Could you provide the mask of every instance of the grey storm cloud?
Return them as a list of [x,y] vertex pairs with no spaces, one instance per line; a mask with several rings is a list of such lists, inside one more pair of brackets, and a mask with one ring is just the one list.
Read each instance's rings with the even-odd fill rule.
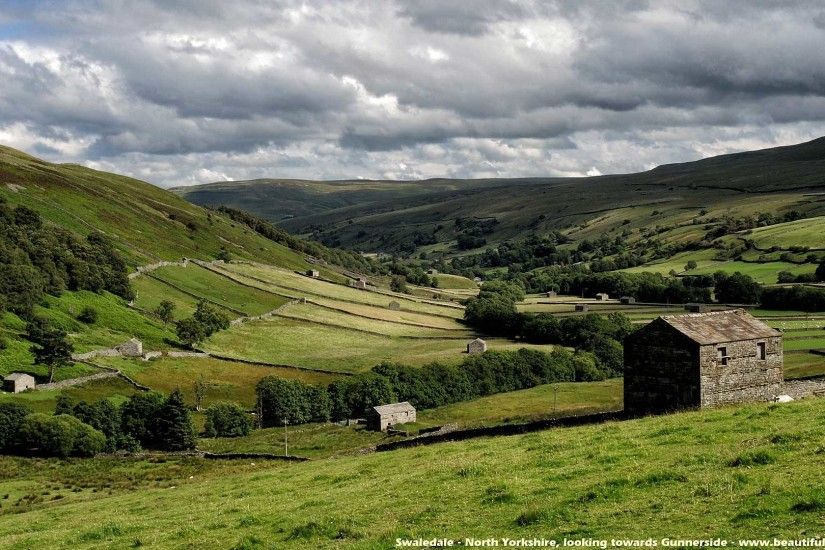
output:
[[820,137],[825,116],[825,9],[817,1],[599,1],[433,0],[373,2],[168,0],[76,0],[72,2],[7,2],[0,7],[0,141],[44,156],[126,173],[165,185],[258,177],[383,178],[578,175],[647,169],[657,164]]

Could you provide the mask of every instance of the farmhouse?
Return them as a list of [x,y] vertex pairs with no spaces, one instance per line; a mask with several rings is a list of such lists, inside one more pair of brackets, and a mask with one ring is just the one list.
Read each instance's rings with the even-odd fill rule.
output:
[[480,338],[476,338],[467,344],[467,353],[470,354],[484,353],[487,349],[487,345],[486,341]]
[[709,407],[731,403],[772,400],[779,393],[783,378],[783,353],[781,333],[741,310],[720,311],[659,317],[624,340],[624,393],[625,411],[633,416],[688,408]]
[[609,299],[609,295],[606,293],[597,293],[596,296],[596,300],[601,301],[606,301]]
[[399,302],[395,301],[390,301],[387,308],[393,311],[398,311],[400,310],[400,306]]
[[575,311],[578,312],[585,312],[589,310],[589,306],[586,304],[575,304]]
[[306,276],[313,278],[319,278],[320,274],[318,270],[312,269],[306,271]]
[[392,404],[376,406],[369,411],[367,420],[368,428],[377,431],[385,431],[389,428],[399,424],[404,424],[416,421],[416,409],[408,402],[401,402]]
[[12,373],[5,377],[3,381],[3,390],[12,393],[20,393],[28,389],[34,389],[36,384],[33,377],[24,373]]

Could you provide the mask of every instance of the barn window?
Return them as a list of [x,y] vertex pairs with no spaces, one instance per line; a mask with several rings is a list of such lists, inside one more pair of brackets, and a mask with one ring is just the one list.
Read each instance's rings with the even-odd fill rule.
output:
[[721,365],[726,366],[728,365],[728,361],[727,348],[725,347],[719,347],[717,350],[717,356],[721,364]]
[[760,360],[766,360],[766,345],[764,342],[760,342],[758,343],[757,344],[757,358]]

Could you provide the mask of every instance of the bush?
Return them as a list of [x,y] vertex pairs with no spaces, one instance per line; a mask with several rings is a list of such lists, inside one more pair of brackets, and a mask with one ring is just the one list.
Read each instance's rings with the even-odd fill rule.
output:
[[29,408],[19,404],[13,403],[0,403],[0,452],[7,452],[13,449],[17,440],[19,430],[24,420],[32,412]]
[[93,324],[97,322],[99,316],[98,311],[94,308],[90,306],[85,306],[82,310],[76,319],[86,324]]
[[24,452],[44,456],[54,456],[64,458],[70,456],[93,456],[103,450],[106,443],[104,434],[72,416],[66,415],[51,416],[39,413],[35,413],[26,417],[21,424],[18,435],[18,442],[20,449]]
[[204,433],[207,437],[238,437],[248,435],[252,427],[253,422],[250,416],[243,408],[236,404],[232,403],[218,403],[209,407],[206,411],[206,421]]

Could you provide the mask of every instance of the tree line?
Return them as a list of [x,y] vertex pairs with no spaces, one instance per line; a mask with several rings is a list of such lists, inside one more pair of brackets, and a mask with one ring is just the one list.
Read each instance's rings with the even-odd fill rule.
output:
[[574,352],[560,348],[549,352],[526,349],[514,351],[489,351],[482,354],[467,356],[459,366],[435,363],[417,367],[385,362],[362,374],[338,380],[325,387],[273,377],[263,378],[256,387],[257,410],[262,428],[310,422],[338,421],[366,415],[373,406],[407,400],[419,409],[426,409],[498,393],[530,388],[542,384],[562,382],[602,380],[619,373],[603,366],[592,353]]
[[119,406],[106,399],[91,403],[83,401],[73,403],[63,395],[59,398],[53,415],[34,413],[26,406],[15,403],[0,403],[0,452],[7,454],[66,457],[71,456],[92,456],[98,453],[122,450],[133,452],[143,448],[167,451],[181,451],[193,449],[196,442],[195,433],[188,410],[180,393],[177,389],[167,396],[156,392],[135,394]]

